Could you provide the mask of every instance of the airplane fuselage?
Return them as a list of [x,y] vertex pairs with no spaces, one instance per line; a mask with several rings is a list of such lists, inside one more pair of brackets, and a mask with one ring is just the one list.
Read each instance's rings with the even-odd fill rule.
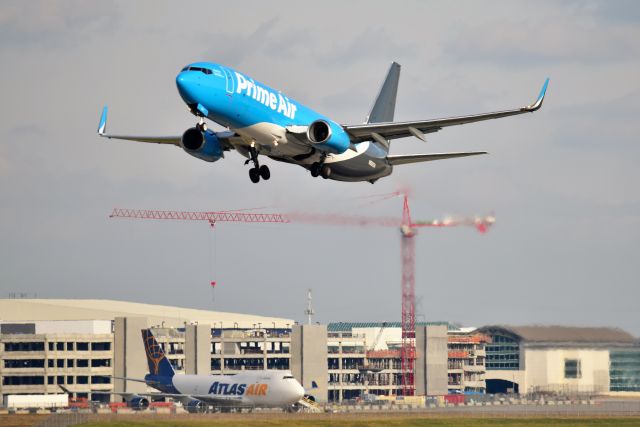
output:
[[146,376],[147,384],[165,393],[172,393],[195,396],[199,400],[217,405],[252,407],[286,407],[299,401],[304,396],[304,389],[292,375],[289,371],[247,371],[233,375],[175,375],[169,379],[159,381],[153,376]]
[[[387,150],[377,141],[367,141],[346,145],[315,147],[310,145],[305,132],[298,129],[304,129],[317,120],[322,120],[328,123],[333,134],[344,133],[342,126],[280,92],[230,68],[213,63],[193,63],[183,69],[176,78],[178,90],[183,100],[194,114],[207,118],[231,130],[242,137],[247,143],[247,147],[254,146],[259,153],[273,159],[299,165],[308,168],[315,163],[320,162],[331,166],[331,179],[343,181],[372,181],[391,174],[393,166],[387,161]],[[248,150],[241,147],[236,147],[239,152],[248,157]]]

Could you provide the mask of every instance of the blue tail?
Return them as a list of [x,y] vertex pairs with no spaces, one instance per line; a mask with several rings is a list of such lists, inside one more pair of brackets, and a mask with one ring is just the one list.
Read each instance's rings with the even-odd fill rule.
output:
[[148,363],[150,376],[157,377],[171,378],[175,375],[175,371],[166,357],[162,347],[157,342],[150,329],[143,329],[142,334],[143,342]]

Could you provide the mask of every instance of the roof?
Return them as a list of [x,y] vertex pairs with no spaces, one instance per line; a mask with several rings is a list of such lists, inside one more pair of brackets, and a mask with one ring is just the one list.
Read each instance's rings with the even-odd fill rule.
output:
[[[402,328],[401,322],[334,322],[328,324],[327,328],[328,332],[349,332],[356,328]],[[452,329],[452,325],[447,322],[441,321],[437,321],[433,322],[416,322],[416,327],[433,326],[433,325],[437,326],[446,325],[448,329]]]
[[150,325],[163,323],[167,326],[178,327],[188,323],[195,322],[208,324],[219,327],[234,327],[235,323],[240,328],[251,328],[260,323],[264,328],[274,325],[279,328],[289,327],[294,324],[294,320],[289,319],[247,314],[224,312],[169,306],[112,300],[90,299],[0,299],[0,321],[71,320],[112,320],[116,317],[132,316],[139,317],[147,317]]
[[564,342],[579,343],[604,343],[633,344],[637,342],[633,336],[620,328],[610,327],[584,327],[562,326],[516,326],[495,325],[491,326],[486,326],[478,329],[479,332],[490,334],[495,333],[497,329],[511,334],[527,342],[537,342],[560,343]]

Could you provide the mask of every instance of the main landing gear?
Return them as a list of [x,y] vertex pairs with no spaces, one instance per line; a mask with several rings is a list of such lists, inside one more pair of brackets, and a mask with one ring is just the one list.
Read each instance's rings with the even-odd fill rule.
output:
[[322,162],[315,162],[311,165],[310,170],[310,172],[313,178],[314,177],[322,176],[323,179],[328,179],[331,175],[331,171],[332,173],[330,166],[322,164],[324,163]]
[[259,183],[260,179],[267,180],[270,178],[270,171],[267,165],[260,165],[258,159],[258,155],[257,150],[253,147],[249,148],[250,159],[245,161],[245,165],[253,161],[254,167],[249,170],[249,174],[250,180],[254,183]]

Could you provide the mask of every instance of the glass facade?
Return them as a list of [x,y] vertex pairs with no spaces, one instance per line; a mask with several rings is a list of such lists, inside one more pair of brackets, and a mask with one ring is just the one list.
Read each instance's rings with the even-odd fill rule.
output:
[[640,349],[631,349],[627,350],[610,350],[610,389],[613,393],[615,391],[626,392],[640,392]]
[[519,341],[512,337],[498,334],[491,335],[491,343],[486,344],[486,370],[516,370],[520,369],[520,356]]

